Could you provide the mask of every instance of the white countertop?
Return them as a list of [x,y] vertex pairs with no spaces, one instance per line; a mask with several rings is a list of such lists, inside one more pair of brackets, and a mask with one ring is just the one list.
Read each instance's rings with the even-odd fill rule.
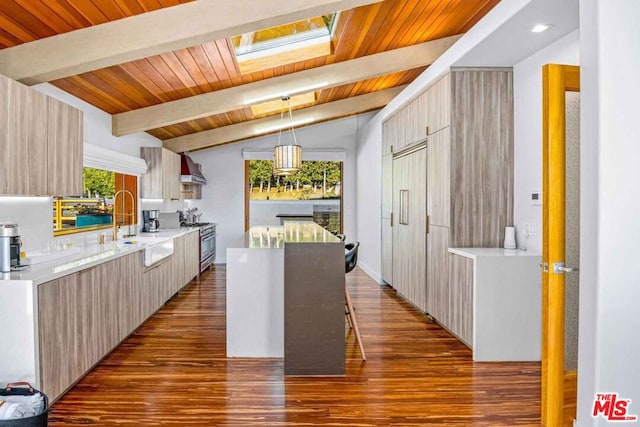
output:
[[141,233],[137,236],[103,244],[95,244],[79,247],[72,246],[68,249],[51,253],[52,260],[35,264],[21,271],[10,272],[9,278],[3,277],[1,281],[31,281],[35,286],[91,267],[143,249],[153,243],[158,243],[198,230],[198,227],[184,227],[179,229],[169,230],[163,230],[156,233]]
[[449,248],[448,252],[468,258],[475,259],[478,257],[521,257],[534,256],[539,257],[542,255],[534,251],[525,251],[517,249],[491,248]]
[[284,233],[285,243],[340,243],[341,240],[321,226],[312,221],[284,221]]
[[233,242],[228,248],[233,249],[283,249],[285,243],[341,243],[340,239],[322,227],[311,221],[285,221],[284,226],[253,226],[239,239]]

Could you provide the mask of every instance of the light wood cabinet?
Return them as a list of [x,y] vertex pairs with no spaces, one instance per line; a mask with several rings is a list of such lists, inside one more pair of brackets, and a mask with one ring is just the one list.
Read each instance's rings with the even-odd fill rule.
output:
[[183,286],[187,284],[195,277],[199,275],[200,271],[200,240],[199,231],[191,232],[185,236],[184,271]]
[[48,153],[47,157],[48,183],[48,194],[71,196],[79,196],[83,194],[83,113],[76,109],[55,99],[48,97],[47,128]]
[[105,355],[113,349],[119,341],[117,334],[117,305],[118,301],[117,288],[109,285],[111,274],[117,279],[117,262],[111,261],[39,286],[38,290],[39,324],[39,349],[40,355],[41,389],[53,400],[70,387]]
[[47,394],[51,401],[61,394],[86,372],[88,368],[84,359],[83,341],[77,337],[81,336],[81,327],[88,319],[82,318],[87,314],[80,304],[79,284],[78,276],[73,274],[43,285],[38,288],[39,323],[40,389]]
[[394,214],[392,268],[392,286],[402,295],[422,310],[426,310],[426,289],[425,284],[426,264],[426,149],[423,145],[419,150],[408,153],[400,153],[393,157],[393,210]]
[[141,252],[136,252],[38,286],[38,308],[40,387],[52,401],[59,397],[196,275],[199,271],[199,235],[197,231],[176,238],[174,255],[166,261],[147,269],[143,265]]
[[450,310],[449,303],[449,269],[448,265],[449,255],[448,251],[449,245],[449,227],[430,226],[427,236],[427,303],[426,310],[430,315],[444,323],[447,323]]
[[141,156],[147,163],[147,172],[141,178],[141,186],[140,190],[142,198],[169,199],[179,199],[181,190],[180,183],[180,155],[161,147],[141,147]]
[[199,272],[199,232],[196,231],[180,236],[174,239],[174,256],[172,262],[172,271],[175,277],[173,284],[170,288],[172,295],[179,291],[195,277]]
[[0,194],[31,195],[48,195],[47,158],[47,96],[5,77],[0,75],[0,103],[2,107],[0,121],[0,150],[2,154],[0,162]]
[[389,120],[382,123],[382,156],[384,156],[392,153],[392,147],[395,142],[394,137],[392,133],[391,125]]
[[473,259],[453,254],[449,254],[449,305],[450,309],[448,325],[449,329],[463,341],[467,345],[471,348],[473,339]]
[[427,118],[426,125],[430,135],[443,129],[451,124],[451,101],[452,97],[451,88],[451,75],[447,74],[426,90],[427,106]]
[[142,253],[137,252],[118,259],[118,302],[118,335],[120,339],[123,339],[133,332],[146,318],[143,315],[141,307],[142,301],[142,295],[140,291],[140,287],[142,279]]
[[[421,283],[425,290],[425,308],[437,321],[457,334],[464,340],[468,333],[468,321],[465,314],[470,300],[466,288],[462,289],[456,264],[456,276],[451,277],[447,247],[499,247],[503,240],[504,227],[511,224],[513,219],[513,110],[512,73],[510,69],[472,69],[456,68],[436,82],[407,106],[383,123],[383,138],[393,140],[393,201],[392,210],[394,225],[390,243],[386,244],[384,209],[386,149],[383,149],[383,181],[382,254],[383,275],[391,257],[393,272],[390,284],[417,306],[423,308],[421,296],[416,300],[408,295],[420,295],[414,290],[408,289],[407,270],[403,260],[404,248],[412,247],[410,238],[396,228],[400,216],[396,180],[401,187],[406,185],[408,165],[398,161],[399,151],[409,148],[418,136],[418,127],[428,127],[424,197],[429,223],[429,232],[426,237],[425,272],[425,279],[421,282],[414,280],[410,283]],[[383,140],[383,147],[389,146],[389,141]],[[395,138],[405,138],[403,143]],[[417,227],[414,235],[419,235]]]
[[0,153],[0,194],[31,195],[82,195],[83,112],[76,109],[22,84],[0,75]]
[[450,156],[450,128],[445,128],[436,133],[429,136],[427,147],[427,210],[430,224],[436,226],[449,227],[450,223],[450,175],[451,171]]
[[202,199],[202,185],[197,184],[181,183],[181,199],[198,200]]
[[460,69],[451,73],[451,160],[450,206],[451,210],[451,247],[500,247],[504,239],[504,227],[513,224],[513,95],[512,72],[506,69],[480,71]]

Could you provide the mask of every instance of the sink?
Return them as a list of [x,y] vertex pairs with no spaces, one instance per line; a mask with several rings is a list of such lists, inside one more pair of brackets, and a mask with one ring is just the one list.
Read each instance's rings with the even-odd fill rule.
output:
[[173,239],[166,239],[159,242],[156,239],[156,242],[151,242],[145,245],[144,254],[144,265],[148,267],[172,255],[174,250],[174,244]]
[[144,248],[144,265],[148,267],[172,255],[174,250],[173,238],[159,235],[147,236],[139,236],[139,235],[117,242],[118,247],[123,247],[127,245],[136,245]]

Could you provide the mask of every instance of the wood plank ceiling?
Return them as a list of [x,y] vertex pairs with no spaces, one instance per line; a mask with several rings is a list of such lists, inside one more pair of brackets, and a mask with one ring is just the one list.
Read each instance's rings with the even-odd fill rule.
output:
[[[54,85],[111,114],[123,113],[141,108],[301,71],[459,34],[464,33],[500,1],[498,0],[385,0],[381,2],[342,12],[333,42],[333,53],[322,57],[288,64],[244,75],[240,73],[232,45],[229,39],[216,40],[203,44],[54,81]],[[186,3],[191,0],[3,0],[0,4],[0,49],[9,48],[27,42],[164,8]],[[313,106],[406,84],[415,79],[426,67],[422,67],[318,91]],[[163,140],[251,120],[258,118],[248,106],[237,110],[150,130],[150,134]]]

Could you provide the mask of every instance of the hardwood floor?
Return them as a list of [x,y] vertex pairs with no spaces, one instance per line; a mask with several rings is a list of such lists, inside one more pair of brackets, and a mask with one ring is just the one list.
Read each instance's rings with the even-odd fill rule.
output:
[[347,281],[359,321],[368,361],[362,363],[353,332],[349,332],[347,339],[347,375],[342,378],[284,378],[282,359],[226,359],[225,354],[225,266],[218,266],[192,283],[156,313],[50,409],[49,426],[85,424],[104,425],[302,426],[319,425],[382,426],[539,426],[540,363],[473,363],[469,349],[398,297],[392,289],[378,285],[359,269],[347,274]]

